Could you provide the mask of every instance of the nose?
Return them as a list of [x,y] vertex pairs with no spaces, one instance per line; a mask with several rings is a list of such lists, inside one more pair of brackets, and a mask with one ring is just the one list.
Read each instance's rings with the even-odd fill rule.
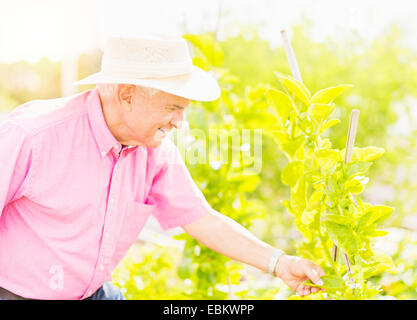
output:
[[180,129],[182,125],[183,119],[183,110],[179,110],[175,112],[171,121],[171,125],[175,127],[176,129]]

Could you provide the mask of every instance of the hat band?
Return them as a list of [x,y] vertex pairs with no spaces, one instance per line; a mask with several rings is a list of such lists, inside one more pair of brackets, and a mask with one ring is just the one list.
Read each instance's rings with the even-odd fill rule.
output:
[[170,63],[160,64],[162,63],[155,64],[136,62],[131,62],[123,60],[107,59],[103,59],[102,65],[101,69],[103,73],[117,75],[126,76],[130,76],[136,78],[162,78],[181,75],[187,74],[192,72],[192,63],[188,61],[184,61],[179,63]]

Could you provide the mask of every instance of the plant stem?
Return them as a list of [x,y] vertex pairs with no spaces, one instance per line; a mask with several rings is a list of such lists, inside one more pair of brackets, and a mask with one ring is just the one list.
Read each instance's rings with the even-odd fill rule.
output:
[[331,255],[327,247],[326,246],[326,241],[323,235],[319,234],[319,239],[320,241],[325,254],[328,261],[334,270],[336,274],[340,277],[340,274],[338,270],[336,262],[332,259]]

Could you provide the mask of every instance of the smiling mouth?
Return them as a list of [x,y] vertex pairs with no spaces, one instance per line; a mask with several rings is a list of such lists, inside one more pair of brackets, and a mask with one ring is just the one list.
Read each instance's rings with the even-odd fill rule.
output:
[[158,131],[163,132],[161,133],[165,136],[169,134],[170,132],[170,130],[166,130],[161,128],[158,128]]

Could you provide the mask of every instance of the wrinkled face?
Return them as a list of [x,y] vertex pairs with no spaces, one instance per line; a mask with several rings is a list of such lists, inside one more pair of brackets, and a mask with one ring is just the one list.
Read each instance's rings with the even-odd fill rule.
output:
[[128,130],[130,138],[130,144],[140,145],[153,148],[159,146],[162,141],[170,130],[174,128],[180,128],[185,108],[189,105],[190,101],[184,98],[160,91],[155,94],[151,97],[141,87],[134,87],[132,97],[130,108],[128,112],[124,112],[124,124]]

